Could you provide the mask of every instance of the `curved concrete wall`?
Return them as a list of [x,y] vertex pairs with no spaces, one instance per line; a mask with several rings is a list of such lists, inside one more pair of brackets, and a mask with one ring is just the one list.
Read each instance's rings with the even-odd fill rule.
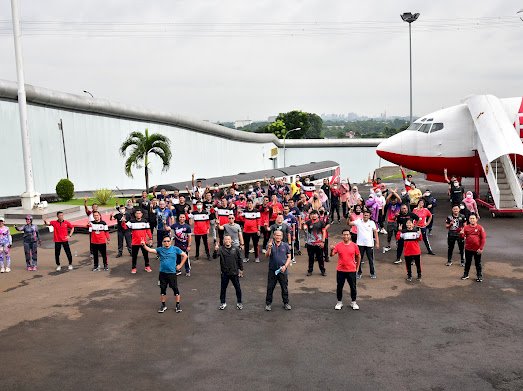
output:
[[[135,170],[134,178],[127,177],[123,172],[124,158],[119,155],[118,148],[131,131],[142,131],[147,127],[149,131],[165,134],[171,139],[173,155],[169,172],[161,172],[160,162],[153,158],[150,183],[176,182],[189,179],[192,172],[201,177],[219,176],[273,168],[280,167],[283,162],[282,140],[278,140],[274,135],[249,133],[181,116],[133,107],[100,99],[94,99],[40,88],[27,85],[28,119],[36,190],[42,193],[53,193],[57,181],[66,176],[65,164],[61,133],[58,128],[58,122],[62,119],[68,164],[69,176],[78,191],[102,188],[144,188],[144,171]],[[307,163],[312,161],[333,160],[340,162],[343,174],[357,178],[366,177],[369,163],[375,169],[378,158],[374,150],[380,140],[290,140],[286,142],[286,165]],[[0,189],[0,197],[18,195],[24,191],[24,179],[16,83],[0,80],[0,136],[2,152],[2,185]],[[273,147],[280,147],[280,154],[276,162],[269,159]]]

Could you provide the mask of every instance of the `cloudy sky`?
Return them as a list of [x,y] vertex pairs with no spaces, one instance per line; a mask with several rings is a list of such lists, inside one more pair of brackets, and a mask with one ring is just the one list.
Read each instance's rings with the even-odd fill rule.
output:
[[[385,110],[390,115],[409,115],[408,73],[408,27],[398,15],[404,11],[421,12],[421,17],[413,25],[414,85],[414,112],[419,115],[457,103],[469,94],[490,93],[502,97],[523,96],[523,23],[516,14],[523,6],[523,0],[492,1],[488,0],[389,1],[303,0],[162,0],[151,1],[121,0],[57,1],[21,0],[21,9],[26,83],[77,94],[86,89],[98,97],[214,121],[245,119],[265,119],[280,112],[299,109],[320,114],[357,112],[362,115],[377,115]],[[16,81],[16,74],[11,26],[10,0],[0,0],[0,78]]]

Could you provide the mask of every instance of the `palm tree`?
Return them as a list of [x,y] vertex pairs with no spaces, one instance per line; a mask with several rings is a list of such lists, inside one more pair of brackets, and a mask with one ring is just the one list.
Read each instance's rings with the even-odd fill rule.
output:
[[172,155],[170,147],[170,140],[166,136],[156,133],[150,134],[146,127],[145,134],[136,131],[131,132],[120,148],[121,155],[125,157],[129,147],[131,147],[130,153],[125,162],[125,172],[127,176],[132,177],[132,167],[141,168],[145,168],[145,172],[146,192],[149,188],[149,154],[156,154],[162,161],[162,171],[167,171],[170,166],[170,162]]

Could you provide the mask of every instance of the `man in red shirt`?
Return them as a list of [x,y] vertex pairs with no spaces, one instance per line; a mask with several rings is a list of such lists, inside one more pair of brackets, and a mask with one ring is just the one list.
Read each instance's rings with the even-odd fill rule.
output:
[[350,306],[354,310],[360,309],[356,301],[357,292],[356,287],[356,273],[359,268],[361,258],[358,246],[353,242],[351,241],[350,228],[345,228],[342,232],[342,237],[343,241],[331,246],[330,249],[330,255],[331,257],[338,253],[337,278],[337,299],[338,301],[335,307],[335,310],[341,310],[343,306],[342,299],[343,288],[346,280],[349,283],[351,295],[351,302]]
[[136,274],[137,270],[136,269],[138,252],[141,250],[145,263],[145,272],[152,272],[147,251],[143,247],[141,243],[144,241],[151,243],[152,241],[152,236],[149,223],[145,218],[144,220],[142,209],[135,209],[135,218],[128,221],[122,221],[121,224],[124,230],[131,229],[131,247],[132,265],[131,274]]
[[200,244],[203,239],[204,248],[208,260],[211,261],[207,235],[208,235],[210,228],[210,217],[208,212],[203,209],[203,204],[200,200],[196,204],[196,210],[191,213],[190,217],[193,222],[193,233],[195,237],[196,245],[196,255],[195,259],[199,260]]
[[[230,215],[234,215],[234,209],[228,205],[228,200],[224,197],[222,197],[219,205],[216,209],[217,218],[218,220],[218,228],[224,226],[228,223],[228,219]],[[220,228],[218,231],[219,245],[223,245],[224,230]]]
[[270,236],[270,231],[269,227],[273,224],[270,224],[270,220],[272,216],[273,212],[269,202],[269,197],[264,195],[262,205],[259,206],[260,218],[260,222],[261,232],[263,232],[263,237],[262,252],[265,253],[266,251],[267,244],[269,240]]
[[63,247],[69,262],[68,270],[73,270],[72,261],[72,256],[69,244],[69,240],[74,232],[74,228],[70,222],[64,220],[64,215],[62,211],[57,211],[57,220],[49,222],[46,220],[44,220],[44,224],[53,227],[53,238],[55,245],[55,261],[57,266],[55,271],[61,271],[60,259],[61,248]]
[[99,260],[98,256],[101,255],[103,263],[103,269],[108,272],[107,251],[107,242],[110,241],[110,236],[106,222],[101,220],[101,216],[99,211],[92,211],[93,219],[88,225],[90,234],[90,238],[91,248],[93,253],[94,263],[93,271],[100,271],[99,264]]
[[243,233],[244,242],[245,246],[244,251],[244,262],[248,262],[249,258],[249,244],[252,238],[254,250],[255,258],[255,262],[258,263],[260,262],[259,255],[259,251],[260,223],[260,212],[254,209],[253,200],[249,199],[247,202],[247,206],[243,213],[244,222]]
[[465,280],[469,278],[469,271],[471,266],[472,258],[474,258],[477,275],[477,282],[483,282],[482,273],[481,257],[486,241],[486,233],[483,227],[477,223],[477,217],[474,213],[469,216],[469,224],[463,227],[462,231],[465,241],[465,266],[464,273],[461,279]]

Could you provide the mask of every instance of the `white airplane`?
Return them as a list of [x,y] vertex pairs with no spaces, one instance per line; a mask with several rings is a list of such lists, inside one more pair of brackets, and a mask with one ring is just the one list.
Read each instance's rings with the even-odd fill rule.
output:
[[[443,109],[424,116],[414,121],[408,129],[397,134],[380,143],[376,153],[385,160],[425,174],[428,180],[444,182],[444,168],[451,176],[476,178],[476,190],[479,190],[479,177],[486,177],[495,201],[496,208],[522,208],[521,187],[515,188],[517,183],[516,168],[523,168],[523,97],[501,99],[488,95],[477,95],[465,99],[462,104]],[[508,193],[500,171],[503,170],[514,200],[503,200],[503,193]]]

